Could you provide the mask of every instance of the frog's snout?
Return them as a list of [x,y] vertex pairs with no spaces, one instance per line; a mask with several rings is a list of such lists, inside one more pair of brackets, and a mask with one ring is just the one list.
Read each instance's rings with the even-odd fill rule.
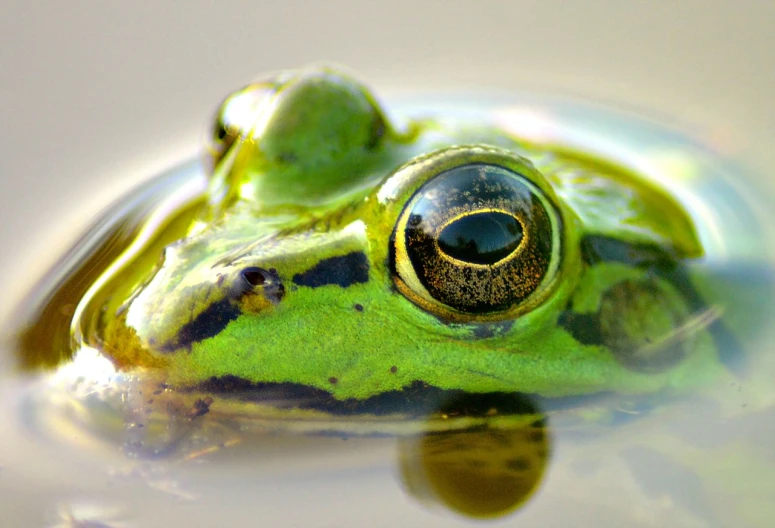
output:
[[285,288],[275,268],[266,269],[252,266],[239,270],[235,275],[228,273],[219,273],[214,284],[209,282],[200,295],[208,296],[213,286],[223,289],[223,294],[218,300],[211,302],[191,316],[170,339],[163,340],[146,332],[145,338],[150,346],[164,353],[171,353],[180,350],[190,350],[194,343],[213,337],[225,329],[228,324],[243,314],[250,313],[256,314],[270,312],[285,296]]

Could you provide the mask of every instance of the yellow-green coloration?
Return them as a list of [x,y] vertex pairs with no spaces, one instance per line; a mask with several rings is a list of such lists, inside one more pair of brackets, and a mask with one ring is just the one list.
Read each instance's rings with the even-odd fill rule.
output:
[[[120,368],[147,367],[161,373],[168,387],[186,389],[226,380],[249,384],[290,384],[322,391],[337,401],[363,401],[414,386],[471,393],[516,392],[548,397],[609,392],[641,394],[688,388],[728,374],[711,331],[719,315],[695,293],[685,263],[703,255],[691,220],[673,197],[615,164],[559,147],[529,144],[489,124],[427,118],[392,125],[371,94],[355,80],[330,69],[310,69],[250,86],[229,97],[219,110],[211,152],[214,160],[208,194],[183,213],[192,220],[183,225],[172,218],[155,242],[110,273],[80,312],[86,335]],[[422,259],[421,243],[446,264],[443,273]],[[443,242],[457,247],[439,249],[440,232],[450,227]],[[414,214],[414,207],[425,207],[426,217]],[[493,189],[508,189],[511,195],[498,195]]]

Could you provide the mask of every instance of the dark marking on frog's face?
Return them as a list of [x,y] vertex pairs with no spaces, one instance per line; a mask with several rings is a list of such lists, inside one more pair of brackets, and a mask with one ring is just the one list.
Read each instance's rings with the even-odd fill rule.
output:
[[[193,344],[215,336],[225,329],[228,324],[239,317],[244,312],[240,302],[247,296],[261,296],[274,305],[278,304],[285,296],[285,289],[275,269],[267,270],[257,267],[249,267],[241,270],[238,278],[223,298],[211,304],[188,322],[182,326],[176,336],[159,347],[160,351],[170,353],[180,349],[190,350]],[[219,275],[212,287],[220,287],[225,280],[223,275]]]
[[[537,415],[545,408],[549,408],[550,402],[543,398],[516,392],[468,393],[462,390],[446,389],[430,386],[420,381],[412,382],[400,390],[387,391],[364,399],[337,399],[325,390],[290,382],[253,382],[236,376],[228,375],[210,379],[193,387],[193,391],[200,391],[223,398],[233,398],[247,401],[270,402],[279,408],[316,410],[339,416],[349,416],[367,414],[382,416],[394,414],[404,414],[411,417],[425,417],[439,412],[454,417],[466,416],[473,417],[490,416],[494,410],[503,415]],[[551,403],[561,407],[578,405],[577,401],[560,399]],[[340,380],[331,376],[328,383],[335,384]]]
[[331,257],[321,261],[311,268],[301,273],[294,275],[292,279],[293,283],[299,286],[314,288],[329,285],[337,285],[344,288],[357,283],[368,283],[369,262],[365,253],[356,251],[340,256]]
[[571,334],[575,340],[584,345],[595,345],[600,346],[604,344],[600,328],[599,317],[597,313],[590,314],[573,312],[569,305],[568,309],[561,314],[558,320],[558,325],[563,328]]
[[181,327],[175,338],[158,347],[160,351],[169,353],[182,348],[190,349],[192,344],[214,336],[221,332],[229,323],[237,318],[241,313],[240,307],[230,299],[226,298],[210,305],[196,317]]

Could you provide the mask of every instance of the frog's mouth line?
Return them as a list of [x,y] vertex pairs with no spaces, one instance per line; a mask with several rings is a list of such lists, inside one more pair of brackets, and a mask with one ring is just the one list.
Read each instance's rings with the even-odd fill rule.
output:
[[271,406],[279,410],[305,410],[318,412],[343,419],[368,415],[376,418],[429,419],[436,417],[453,418],[483,418],[498,415],[521,415],[542,416],[546,413],[577,408],[605,398],[604,394],[556,398],[549,398],[517,392],[468,393],[462,390],[441,389],[416,380],[402,389],[385,392],[363,399],[337,399],[327,391],[306,385],[287,382],[256,383],[234,376],[215,377],[187,390],[245,403],[254,403]]

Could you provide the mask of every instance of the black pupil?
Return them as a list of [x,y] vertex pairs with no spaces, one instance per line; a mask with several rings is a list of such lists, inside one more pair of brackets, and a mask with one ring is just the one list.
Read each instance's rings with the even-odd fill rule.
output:
[[523,237],[523,230],[521,224],[511,215],[501,212],[489,211],[467,215],[454,221],[441,230],[438,240],[439,248],[450,257],[473,264],[492,265],[511,254],[519,245]]

